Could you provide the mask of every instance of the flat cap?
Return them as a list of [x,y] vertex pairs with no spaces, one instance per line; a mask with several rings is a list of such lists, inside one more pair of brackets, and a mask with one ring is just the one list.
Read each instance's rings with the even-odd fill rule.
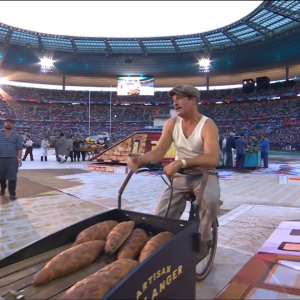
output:
[[177,94],[179,95],[188,96],[195,96],[200,102],[200,91],[196,88],[194,86],[186,85],[177,85],[169,91],[169,96],[172,97]]
[[7,118],[3,121],[6,122],[14,122],[14,120],[10,118]]

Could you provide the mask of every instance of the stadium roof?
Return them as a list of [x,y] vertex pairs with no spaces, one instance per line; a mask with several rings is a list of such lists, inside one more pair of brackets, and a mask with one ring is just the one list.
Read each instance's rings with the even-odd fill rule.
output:
[[147,55],[164,53],[177,54],[204,51],[215,51],[227,49],[235,49],[254,43],[267,41],[285,32],[291,31],[300,27],[300,1],[286,1],[274,0],[272,1],[264,1],[258,8],[242,19],[230,25],[211,31],[192,35],[152,38],[89,38],[69,36],[62,36],[47,34],[25,30],[0,23],[0,43],[7,45],[24,47],[28,49],[38,49],[43,52],[54,51],[80,53],[96,53],[108,56],[113,55]]

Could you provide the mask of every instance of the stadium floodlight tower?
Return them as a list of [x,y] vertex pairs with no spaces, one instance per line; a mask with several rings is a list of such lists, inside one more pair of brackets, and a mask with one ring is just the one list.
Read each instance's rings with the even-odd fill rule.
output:
[[199,60],[199,73],[204,75],[206,79],[206,87],[208,91],[209,89],[209,80],[211,68],[210,60],[207,58],[201,58],[203,59]]
[[210,73],[211,68],[210,61],[208,58],[204,58],[200,60],[199,63],[199,72],[202,73]]
[[43,73],[51,73],[53,69],[53,63],[52,58],[47,57],[43,57],[45,58],[41,59],[40,64],[41,66],[40,71]]

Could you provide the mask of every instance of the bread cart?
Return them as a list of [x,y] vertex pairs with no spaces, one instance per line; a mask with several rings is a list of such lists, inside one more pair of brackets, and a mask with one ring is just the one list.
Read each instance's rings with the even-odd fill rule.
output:
[[156,216],[118,209],[114,209],[97,215],[54,233],[29,245],[0,261],[0,295],[5,299],[59,299],[66,290],[79,281],[94,273],[104,266],[114,261],[116,256],[106,258],[102,256],[90,266],[71,275],[56,279],[47,284],[40,287],[34,287],[31,283],[33,277],[49,260],[72,244],[79,232],[92,225],[105,220],[115,220],[119,221],[134,220],[137,227],[144,229],[150,234],[156,234],[163,231],[170,231],[174,233],[174,237],[157,249],[154,253],[141,263],[107,293],[103,299],[159,299],[195,299],[195,257],[193,247],[192,236],[196,229],[195,223],[169,219]]

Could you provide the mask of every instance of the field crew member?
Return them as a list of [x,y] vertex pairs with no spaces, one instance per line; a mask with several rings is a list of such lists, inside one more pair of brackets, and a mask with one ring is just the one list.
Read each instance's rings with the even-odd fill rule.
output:
[[41,145],[41,161],[43,161],[45,157],[45,162],[46,160],[47,162],[48,145],[49,143],[47,137],[46,137],[42,140]]
[[24,156],[22,160],[25,161],[29,153],[31,161],[35,160],[33,158],[33,142],[30,137],[31,136],[27,136],[26,141],[24,144],[24,145],[26,148],[26,150]]
[[13,131],[13,122],[10,118],[5,120],[4,130],[0,131],[0,181],[1,187],[0,194],[1,196],[5,195],[5,191],[7,186],[6,182],[8,181],[8,189],[10,196],[11,201],[16,199],[16,188],[18,168],[22,166],[22,151],[23,147],[22,144],[22,140],[19,134]]

